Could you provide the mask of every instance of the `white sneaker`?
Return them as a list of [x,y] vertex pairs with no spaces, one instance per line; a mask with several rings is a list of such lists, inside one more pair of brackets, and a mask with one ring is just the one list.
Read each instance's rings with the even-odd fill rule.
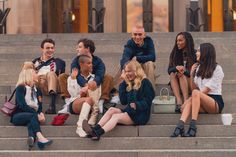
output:
[[103,109],[104,99],[100,99],[98,103],[99,111],[99,113],[103,113]]
[[120,104],[120,100],[118,95],[114,96],[111,98],[110,103],[119,104]]
[[64,105],[64,108],[62,110],[58,111],[58,114],[70,114],[69,109],[67,104],[65,107]]

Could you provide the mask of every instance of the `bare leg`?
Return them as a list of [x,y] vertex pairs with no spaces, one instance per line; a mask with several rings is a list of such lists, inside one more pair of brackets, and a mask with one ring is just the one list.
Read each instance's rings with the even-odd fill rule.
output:
[[102,128],[111,118],[113,114],[115,114],[122,113],[120,109],[112,107],[110,108],[109,109],[103,116],[98,123]]
[[188,118],[190,115],[192,108],[192,98],[190,97],[189,99],[185,101],[183,105],[183,109],[180,120],[183,120],[181,121],[186,122]]
[[180,88],[182,92],[184,100],[185,102],[188,98],[188,82],[186,76],[182,75],[184,76],[179,77]]
[[172,90],[177,100],[177,104],[182,104],[182,99],[180,93],[179,81],[177,75],[175,73],[171,73],[170,76],[170,81]]
[[121,124],[129,125],[133,124],[133,122],[127,113],[126,112],[124,113],[119,113],[113,114],[111,118],[109,120],[102,128],[103,128],[105,132],[111,131],[118,123]]
[[73,106],[72,107],[74,112],[79,114],[81,110],[83,103],[86,102],[87,102],[91,107],[94,103],[91,97],[81,97],[83,98],[78,98],[73,102]]
[[192,93],[192,118],[193,120],[197,120],[198,119],[199,111],[203,110],[204,111],[208,112],[209,113],[217,113],[218,111],[218,105],[215,104],[215,100],[207,95],[198,90],[193,90]]

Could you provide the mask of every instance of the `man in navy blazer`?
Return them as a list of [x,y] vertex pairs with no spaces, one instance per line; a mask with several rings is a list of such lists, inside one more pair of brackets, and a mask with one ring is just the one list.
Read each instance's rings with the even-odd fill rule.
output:
[[56,107],[55,105],[56,97],[59,87],[58,81],[58,77],[60,74],[65,72],[65,65],[66,67],[65,61],[59,58],[54,58],[55,48],[55,44],[54,40],[47,38],[48,39],[44,39],[41,43],[41,50],[42,52],[41,56],[33,60],[33,62],[37,71],[37,73],[39,76],[39,80],[38,84],[44,94],[49,95],[51,98],[51,102],[49,107],[46,111],[45,113],[48,114],[55,114],[56,112]]

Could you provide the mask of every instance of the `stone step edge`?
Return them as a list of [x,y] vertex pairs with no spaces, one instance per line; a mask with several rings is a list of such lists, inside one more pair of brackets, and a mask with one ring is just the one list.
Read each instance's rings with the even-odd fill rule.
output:
[[[95,152],[100,153],[119,153],[119,152],[123,153],[127,153],[148,152],[167,152],[165,153],[172,152],[197,152],[217,152],[236,152],[236,149],[200,149],[202,150],[196,149],[133,149],[131,150],[46,150],[42,151],[36,150],[30,152],[33,153],[65,153],[69,152],[68,153],[72,152],[77,153],[91,153]],[[27,150],[1,150],[0,153],[29,153],[29,151]]]
[[[236,139],[236,137],[234,136],[221,137],[217,136],[211,137],[180,137],[175,138],[169,137],[145,137],[141,136],[127,137],[116,137],[102,136],[100,140],[104,139],[108,140],[119,139],[121,138],[125,140],[126,139],[154,139],[152,140],[159,139],[166,139],[179,140],[183,139],[181,140],[193,140],[210,139]],[[48,136],[47,138],[49,138],[53,140],[53,139],[56,140],[64,139],[67,140],[79,140],[77,139],[84,140],[91,140],[90,138],[76,137],[52,137]],[[8,137],[0,137],[0,140],[5,140],[3,139],[12,140],[17,140],[21,139],[19,140],[27,139],[27,137],[19,137],[15,138],[17,137],[12,138]],[[93,141],[98,143],[100,142],[98,141]]]

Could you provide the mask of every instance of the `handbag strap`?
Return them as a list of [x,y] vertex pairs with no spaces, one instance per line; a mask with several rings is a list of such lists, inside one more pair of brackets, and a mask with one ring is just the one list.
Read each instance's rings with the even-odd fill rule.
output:
[[162,88],[161,88],[160,92],[160,96],[163,96],[163,91],[166,90],[167,91],[167,95],[169,98],[169,92],[168,88],[164,87]]
[[9,103],[12,99],[16,91],[16,87],[8,100]]

